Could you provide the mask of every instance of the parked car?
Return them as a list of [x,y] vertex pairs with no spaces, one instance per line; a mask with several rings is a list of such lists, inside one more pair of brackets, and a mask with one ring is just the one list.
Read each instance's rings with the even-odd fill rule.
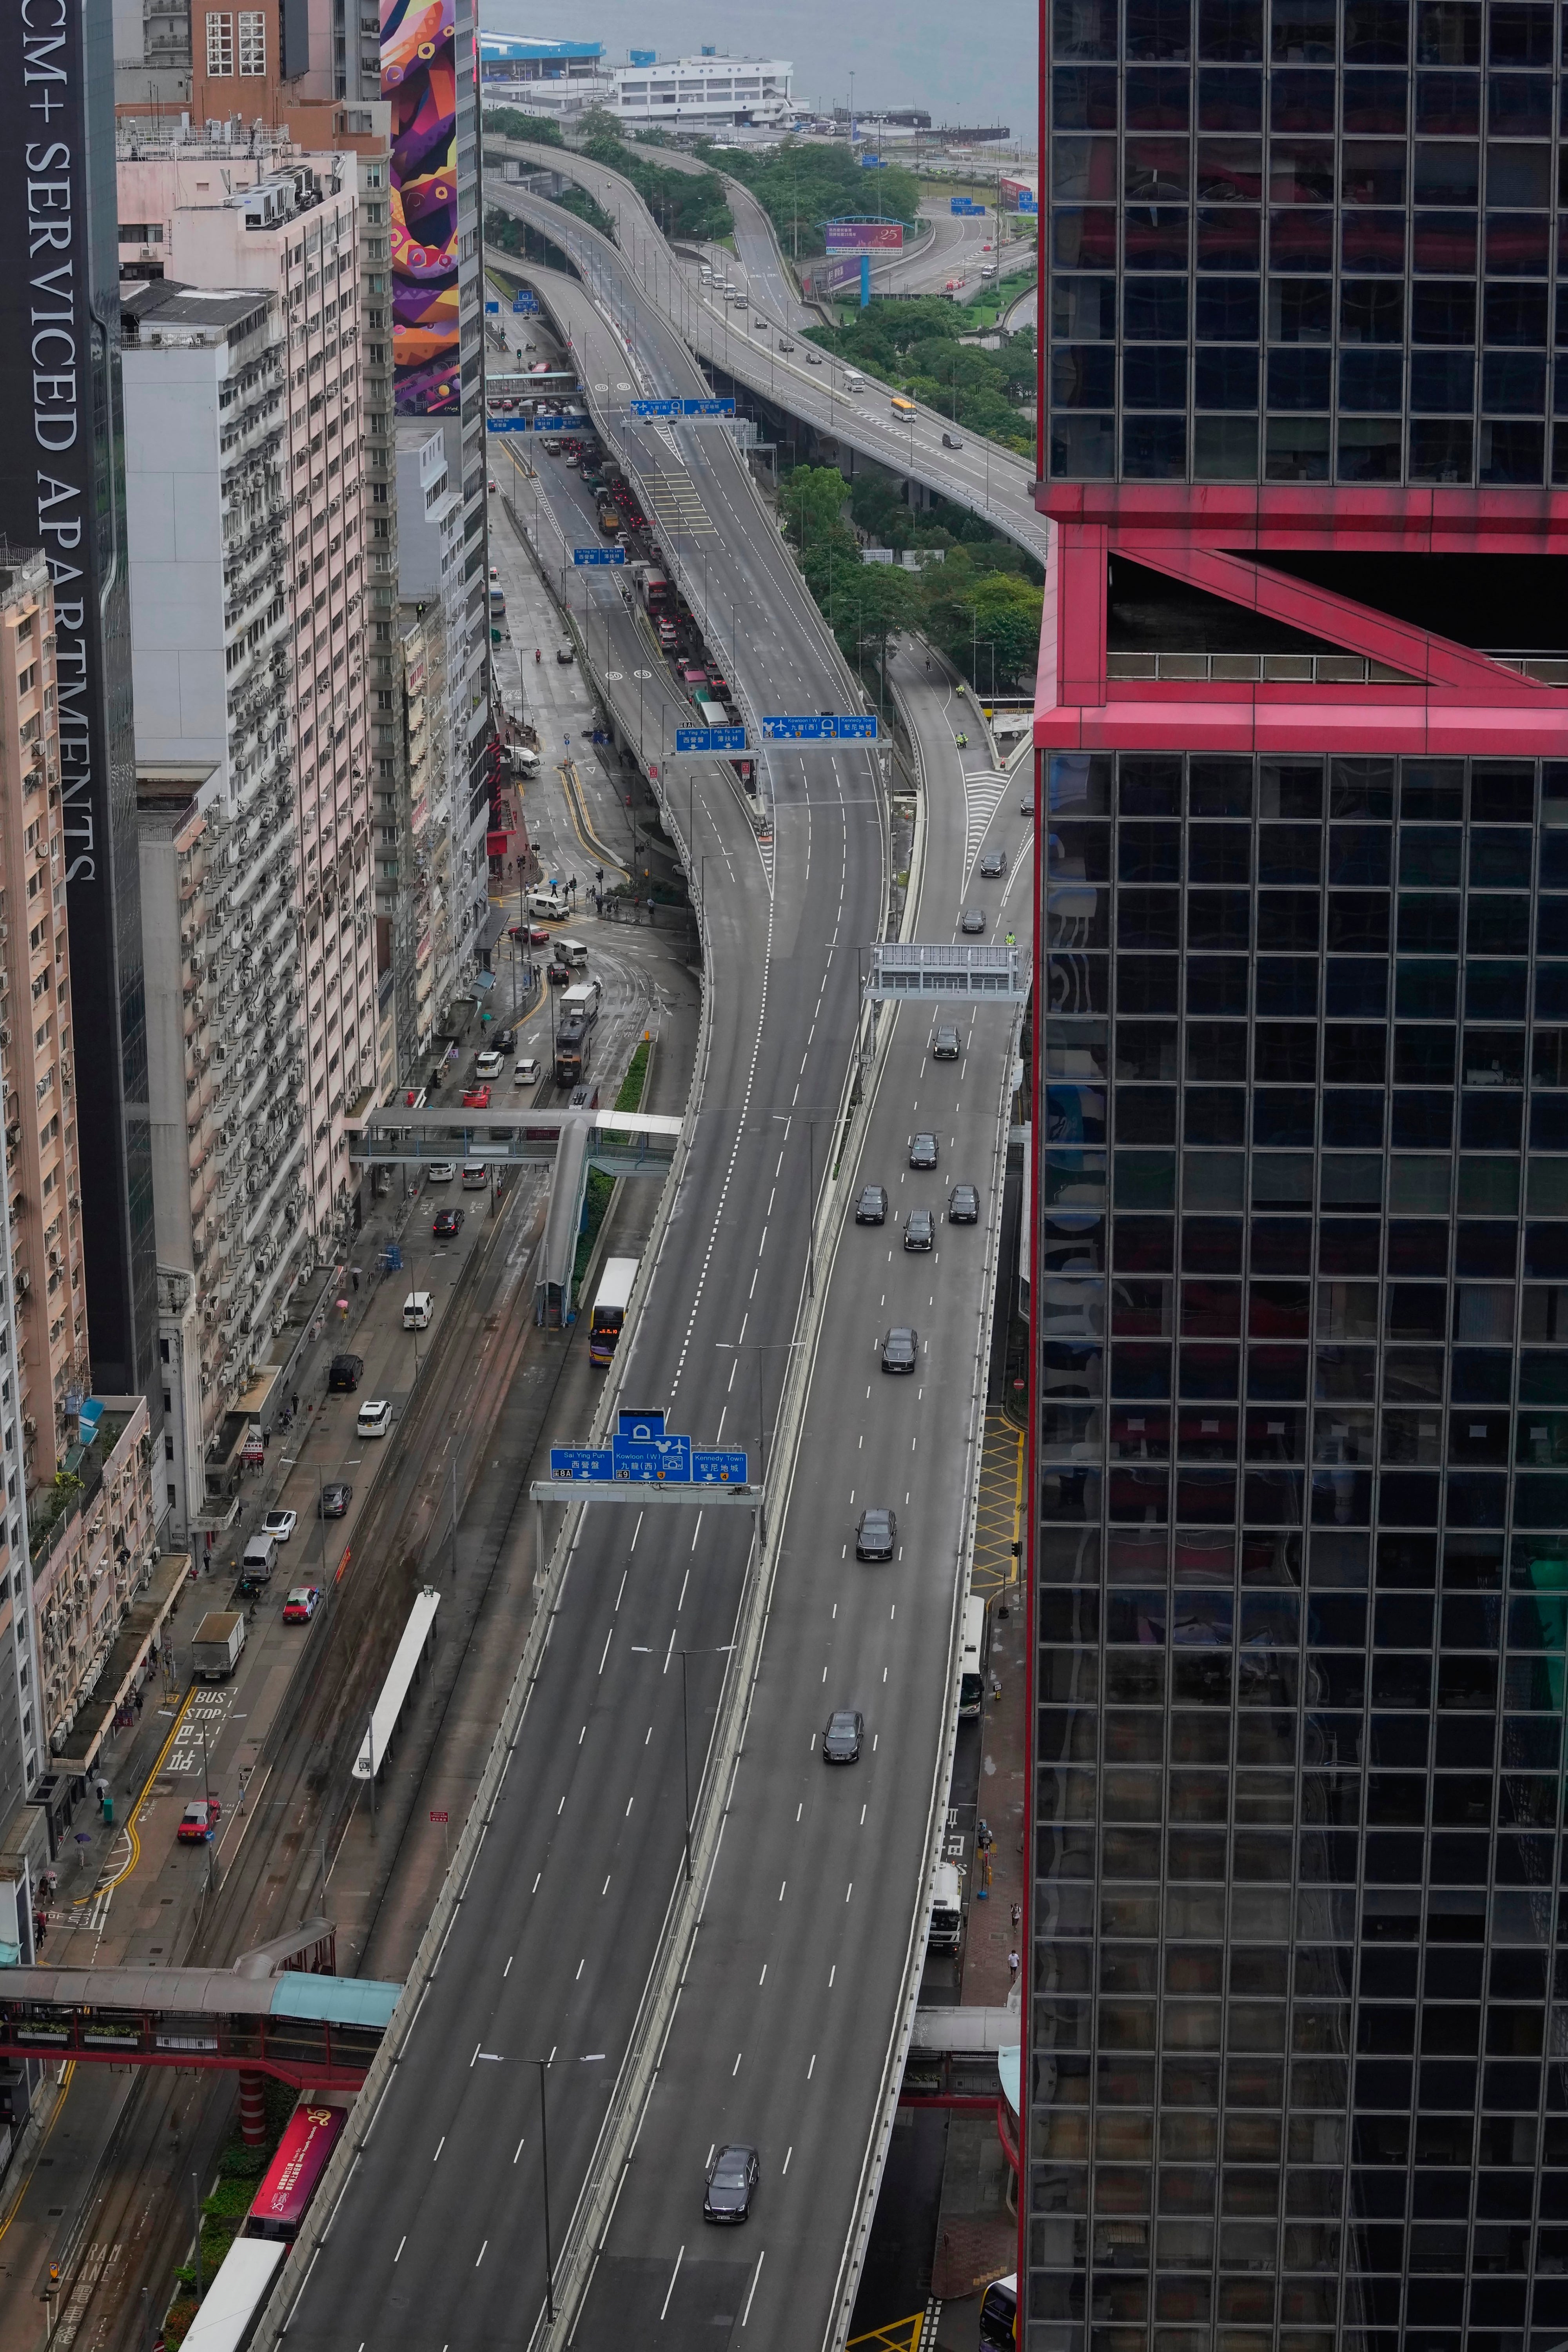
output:
[[463,1211],[459,1208],[447,1208],[439,1212],[433,1222],[432,1231],[436,1238],[452,1238],[460,1232],[463,1223]]
[[881,1224],[885,1222],[888,1203],[886,1189],[879,1184],[868,1184],[862,1187],[856,1204],[855,1220],[858,1223]]
[[1005,848],[994,847],[984,853],[980,862],[979,872],[984,878],[999,878],[1005,875],[1007,868],[1007,854]]
[[934,1170],[938,1164],[939,1150],[936,1137],[929,1131],[921,1131],[912,1137],[909,1151],[909,1165],[911,1170],[921,1171]]
[[283,1606],[282,1618],[285,1623],[308,1622],[312,1618],[320,1599],[320,1587],[303,1586],[290,1591]]
[[960,1034],[956,1026],[942,1024],[932,1031],[930,1049],[932,1059],[957,1060],[960,1055]]
[[738,2143],[729,2143],[719,2149],[707,2170],[703,2210],[705,2221],[720,2223],[741,2223],[749,2218],[750,2203],[761,2173],[756,2147]]
[[319,1516],[323,1518],[337,1518],[346,1516],[354,1490],[350,1482],[325,1482],[321,1488],[319,1506]]
[[393,1409],[390,1400],[367,1400],[359,1408],[356,1423],[356,1434],[360,1437],[384,1437],[389,1433],[393,1420]]
[[913,1327],[890,1327],[882,1343],[880,1360],[882,1371],[889,1373],[912,1375],[917,1370],[919,1350],[918,1333]]
[[496,1050],[486,1050],[478,1055],[475,1066],[475,1076],[486,1080],[491,1080],[501,1075],[504,1059],[503,1053]]
[[185,1806],[175,1833],[179,1842],[198,1843],[211,1842],[221,1814],[221,1801],[216,1795],[208,1795],[203,1799],[195,1801]]
[[907,1218],[903,1238],[903,1246],[906,1251],[918,1252],[929,1252],[934,1247],[934,1220],[932,1213],[928,1207],[910,1210]]
[[297,1524],[297,1513],[290,1509],[276,1509],[266,1513],[262,1524],[262,1532],[278,1543],[287,1542],[294,1533]]
[[864,1729],[864,1716],[858,1710],[837,1710],[830,1717],[824,1732],[823,1755],[825,1762],[831,1764],[852,1764],[859,1759]]
[[970,1183],[958,1183],[953,1186],[949,1199],[948,1218],[951,1223],[977,1223],[979,1215],[979,1197],[977,1188]]
[[862,1511],[858,1523],[856,1536],[856,1550],[858,1560],[891,1560],[895,1558],[897,1544],[897,1513],[891,1508],[871,1507]]

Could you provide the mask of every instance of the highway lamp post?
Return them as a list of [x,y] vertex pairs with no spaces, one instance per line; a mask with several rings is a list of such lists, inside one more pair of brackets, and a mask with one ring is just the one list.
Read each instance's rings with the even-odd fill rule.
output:
[[758,1530],[762,1542],[766,1543],[765,1509],[765,1493],[767,1466],[765,1409],[763,1357],[768,1352],[790,1352],[805,1347],[805,1341],[792,1340],[778,1343],[720,1342],[714,1344],[720,1350],[737,1354],[752,1353],[757,1358],[759,1428]]
[[[556,2315],[553,2299],[553,2262],[550,2224],[548,2178],[547,2108],[544,2076],[556,2057],[553,2050],[547,2058],[516,2057],[480,2050],[476,2053],[476,2063],[492,2063],[506,2065],[532,2065],[538,2072],[542,2151],[542,2210],[546,2267],[546,2314],[548,2325],[554,2325]],[[603,2063],[605,2053],[584,2053],[563,2063]]]
[[[685,1881],[689,1885],[693,1877],[691,1838],[692,1821],[689,1780],[688,1658],[692,1655],[729,1655],[733,1648],[732,1644],[714,1648],[681,1649],[672,1652],[681,1660],[683,1778],[684,1797]],[[632,1645],[634,1654],[658,1655],[658,1652],[644,1645]]]

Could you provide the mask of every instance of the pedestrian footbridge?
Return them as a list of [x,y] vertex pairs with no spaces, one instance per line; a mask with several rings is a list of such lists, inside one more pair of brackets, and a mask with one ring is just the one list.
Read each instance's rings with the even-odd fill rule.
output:
[[0,1972],[0,2057],[266,2074],[300,2087],[358,2089],[382,2042],[403,1987],[399,1983],[324,1975],[292,1967],[277,1975],[250,1973],[248,1956],[229,1970],[132,1966],[92,1969],[11,1968]]

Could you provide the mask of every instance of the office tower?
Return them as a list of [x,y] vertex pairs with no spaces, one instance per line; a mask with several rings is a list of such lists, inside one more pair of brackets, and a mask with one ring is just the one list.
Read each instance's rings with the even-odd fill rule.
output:
[[44,27],[17,23],[8,61],[0,172],[13,217],[31,219],[26,260],[5,277],[1,394],[10,458],[0,478],[0,529],[14,548],[44,548],[53,577],[66,866],[49,887],[72,931],[76,1085],[91,1111],[79,1138],[88,1307],[94,1367],[104,1385],[129,1392],[150,1381],[155,1305],[132,779],[122,484],[118,461],[120,411],[110,14],[101,0]]
[[1060,0],[1044,12],[1048,356],[1039,505],[1058,520],[1042,656],[1034,1572],[1036,1741],[1022,2269],[1030,2352],[1287,2352],[1546,2347],[1568,2328],[1568,2084],[1556,1999],[1568,1976],[1568,1887],[1560,1893],[1568,1521],[1568,698],[1560,563],[1568,447],[1547,406],[1556,249],[1558,9],[1385,0]]
[[461,670],[466,636],[462,493],[448,475],[446,436],[434,420],[399,419],[399,589],[405,672],[405,755],[412,801],[410,836],[414,866],[415,1057],[428,1054],[438,1018],[458,986],[464,956],[472,957],[475,930],[463,913],[474,905],[478,887],[470,850],[464,706],[450,689],[452,669]]

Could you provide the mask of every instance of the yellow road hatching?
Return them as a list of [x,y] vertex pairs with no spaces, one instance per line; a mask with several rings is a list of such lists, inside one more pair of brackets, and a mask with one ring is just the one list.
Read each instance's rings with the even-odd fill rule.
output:
[[911,2315],[848,2339],[845,2352],[856,2352],[856,2347],[875,2347],[875,2352],[918,2352],[927,2315],[923,2308]]
[[1012,1548],[1021,1538],[1025,1458],[1025,1435],[999,1409],[987,1411],[980,1470],[972,1589],[990,1600],[1016,1580],[1020,1563]]

